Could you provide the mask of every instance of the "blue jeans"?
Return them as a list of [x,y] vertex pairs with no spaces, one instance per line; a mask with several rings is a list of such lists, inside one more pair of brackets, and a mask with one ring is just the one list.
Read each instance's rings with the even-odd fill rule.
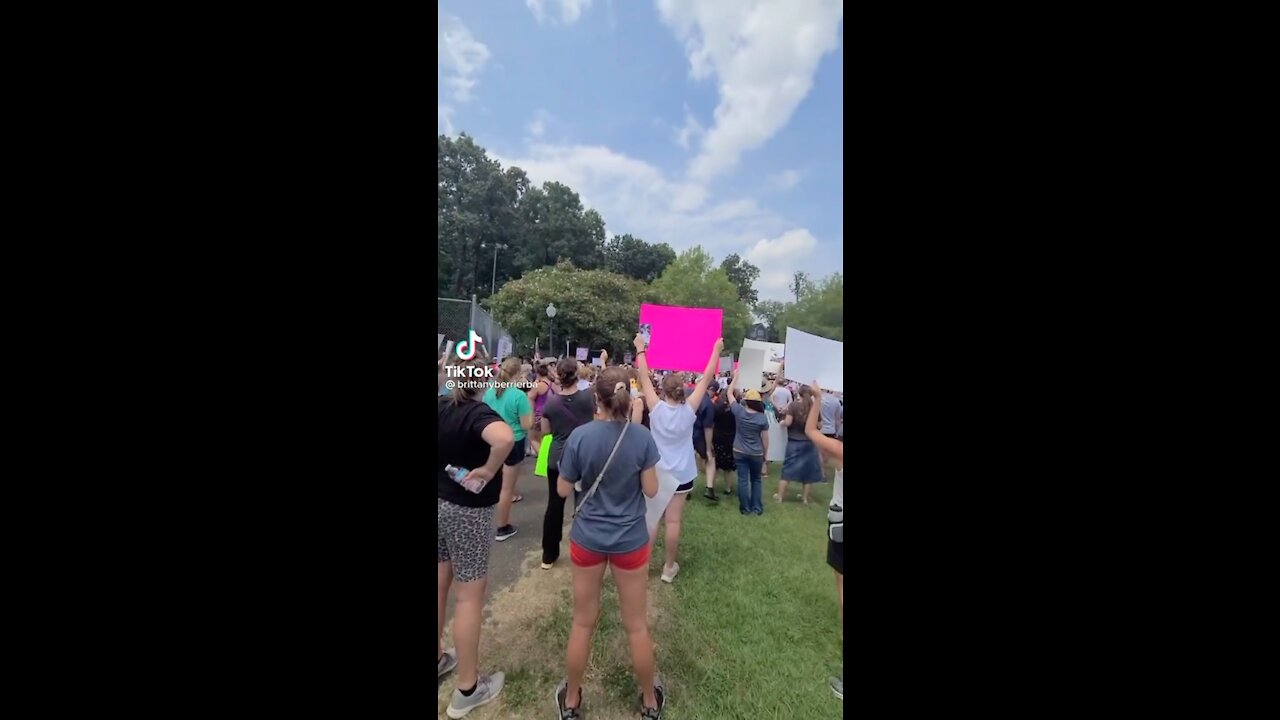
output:
[[743,514],[752,513],[761,514],[763,510],[762,491],[762,478],[763,456],[747,455],[734,451],[734,457],[737,465],[738,481],[738,495],[740,510]]

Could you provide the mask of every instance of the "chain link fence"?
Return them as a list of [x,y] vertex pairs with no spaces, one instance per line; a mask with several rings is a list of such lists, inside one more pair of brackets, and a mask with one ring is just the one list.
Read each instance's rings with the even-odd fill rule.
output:
[[486,351],[492,356],[513,354],[514,339],[487,311],[480,307],[474,296],[469,300],[450,299],[438,297],[438,326],[437,333],[444,336],[445,341],[451,340],[457,342],[467,339],[469,330],[473,330],[482,337]]

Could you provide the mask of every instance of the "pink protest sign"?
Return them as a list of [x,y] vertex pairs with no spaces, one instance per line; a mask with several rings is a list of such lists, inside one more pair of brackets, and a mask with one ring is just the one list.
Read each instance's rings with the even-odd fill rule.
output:
[[721,337],[723,310],[719,308],[695,308],[642,304],[639,321],[641,325],[649,325],[651,334],[647,357],[648,364],[651,368],[668,370],[701,372],[705,369],[715,341]]

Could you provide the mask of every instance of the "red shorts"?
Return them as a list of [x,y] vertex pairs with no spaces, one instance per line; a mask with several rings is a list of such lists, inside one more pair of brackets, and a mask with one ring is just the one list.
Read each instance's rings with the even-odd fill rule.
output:
[[635,570],[647,565],[650,557],[650,548],[648,543],[638,550],[623,554],[607,554],[594,552],[586,549],[571,541],[570,546],[571,561],[577,567],[594,567],[607,561],[617,568],[625,570]]

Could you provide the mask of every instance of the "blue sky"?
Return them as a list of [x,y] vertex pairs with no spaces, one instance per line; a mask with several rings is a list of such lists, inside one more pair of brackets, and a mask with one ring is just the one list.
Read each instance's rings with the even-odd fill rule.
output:
[[445,0],[439,4],[438,132],[454,135],[465,131],[506,166],[518,165],[537,183],[555,179],[570,186],[604,217],[609,235],[627,233],[680,250],[700,244],[718,260],[735,251],[762,268],[757,288],[762,298],[788,299],[787,283],[797,269],[819,279],[843,268],[843,95],[842,2],[836,0]]

